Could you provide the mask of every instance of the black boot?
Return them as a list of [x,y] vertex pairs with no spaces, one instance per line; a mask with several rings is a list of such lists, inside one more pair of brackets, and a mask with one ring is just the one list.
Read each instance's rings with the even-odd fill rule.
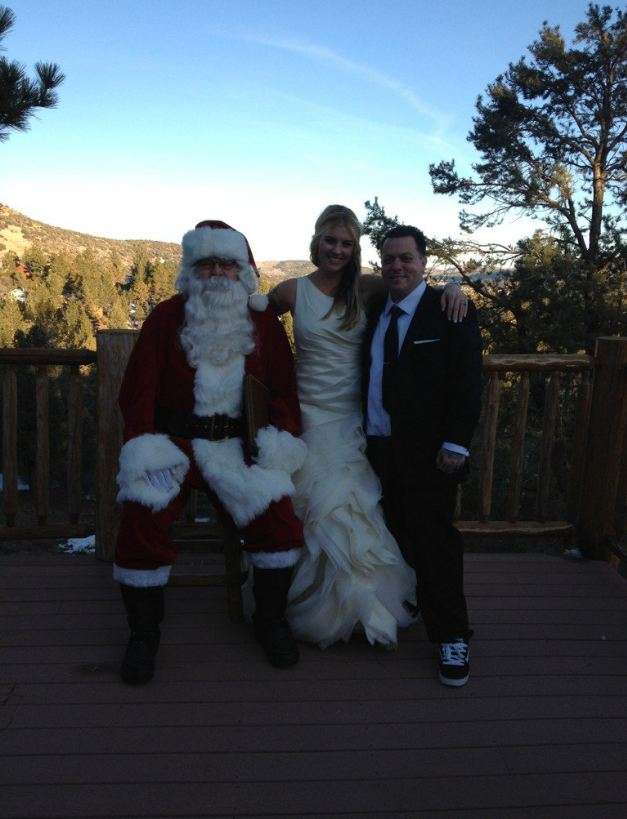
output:
[[285,668],[296,664],[299,659],[299,651],[285,616],[287,597],[291,581],[292,568],[266,569],[254,567],[254,594],[256,609],[253,618],[255,637],[261,644],[270,663],[277,668]]
[[155,660],[160,640],[160,631],[159,627],[164,615],[164,592],[162,586],[144,587],[136,587],[120,585],[122,596],[127,613],[127,618],[131,633],[120,670],[121,679],[128,684],[135,685],[147,683],[154,675]]

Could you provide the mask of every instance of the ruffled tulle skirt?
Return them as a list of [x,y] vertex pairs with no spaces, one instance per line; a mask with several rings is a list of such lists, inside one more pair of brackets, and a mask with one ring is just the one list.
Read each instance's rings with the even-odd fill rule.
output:
[[330,421],[306,430],[302,436],[308,447],[307,459],[294,480],[297,492],[294,501],[295,510],[304,523],[305,547],[295,570],[290,592],[287,616],[296,638],[325,647],[339,640],[347,641],[355,629],[363,630],[369,642],[394,647],[397,641],[397,628],[410,625],[414,620],[405,603],[415,603],[415,573],[404,560],[395,541],[385,525],[379,501],[381,493],[380,484],[365,455],[365,439],[357,417]]

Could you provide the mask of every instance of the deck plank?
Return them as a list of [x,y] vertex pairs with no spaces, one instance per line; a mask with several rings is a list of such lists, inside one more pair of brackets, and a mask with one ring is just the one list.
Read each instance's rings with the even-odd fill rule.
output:
[[[119,807],[129,805],[136,817],[149,812],[157,816],[176,816],[183,806],[188,813],[199,817],[226,814],[236,816],[243,812],[259,815],[275,811],[279,805],[285,815],[296,816],[332,809],[335,816],[348,811],[371,811],[374,804],[380,812],[479,809],[521,807],[529,803],[530,794],[536,805],[593,805],[605,800],[612,805],[627,802],[627,783],[612,772],[491,776],[455,776],[424,778],[418,775],[387,779],[385,788],[380,781],[348,777],[341,779],[292,782],[287,788],[278,771],[278,779],[270,782],[246,782],[236,781],[183,783],[170,781],[142,785],[131,782],[99,784],[30,785],[6,786],[3,790],[4,816],[25,819],[33,817],[124,816]],[[51,813],[51,805],[59,806],[59,813]],[[610,787],[613,798],[607,799]]]
[[466,688],[452,691],[437,682],[432,650],[420,624],[401,633],[397,652],[371,648],[361,637],[323,651],[303,645],[301,664],[286,672],[275,671],[264,660],[246,625],[227,622],[223,587],[169,588],[157,679],[140,690],[120,684],[116,672],[126,635],[125,619],[109,567],[91,557],[41,554],[0,556],[0,817],[137,817],[378,816],[554,819],[614,819],[627,811],[627,583],[603,563],[568,561],[542,555],[468,555],[466,581],[474,628],[472,679]]

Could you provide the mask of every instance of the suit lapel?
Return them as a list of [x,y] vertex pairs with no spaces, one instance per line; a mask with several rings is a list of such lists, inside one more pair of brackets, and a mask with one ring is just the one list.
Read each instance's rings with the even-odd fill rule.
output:
[[415,340],[421,339],[424,335],[425,329],[429,329],[424,327],[425,319],[433,314],[434,306],[434,297],[437,301],[438,294],[434,289],[427,285],[425,290],[418,304],[405,336],[399,355],[399,359],[405,355]]

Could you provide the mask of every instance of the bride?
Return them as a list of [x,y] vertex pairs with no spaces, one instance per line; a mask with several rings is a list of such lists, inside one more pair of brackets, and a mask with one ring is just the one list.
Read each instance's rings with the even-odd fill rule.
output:
[[[270,291],[270,300],[278,314],[289,312],[293,315],[297,360],[298,390],[308,457],[294,479],[296,490],[294,508],[304,523],[305,547],[293,574],[287,616],[295,637],[325,647],[339,640],[348,641],[356,626],[362,629],[369,642],[394,647],[397,641],[397,627],[413,623],[416,581],[413,569],[405,562],[395,541],[385,525],[380,504],[381,486],[366,458],[361,405],[361,341],[365,326],[364,304],[383,286],[380,277],[362,275],[359,242],[361,227],[353,211],[341,205],[330,205],[318,216],[310,247],[311,259],[317,268],[308,276],[285,280]],[[443,309],[448,302],[448,318],[463,310],[464,297],[456,286],[449,286],[442,296]]]

